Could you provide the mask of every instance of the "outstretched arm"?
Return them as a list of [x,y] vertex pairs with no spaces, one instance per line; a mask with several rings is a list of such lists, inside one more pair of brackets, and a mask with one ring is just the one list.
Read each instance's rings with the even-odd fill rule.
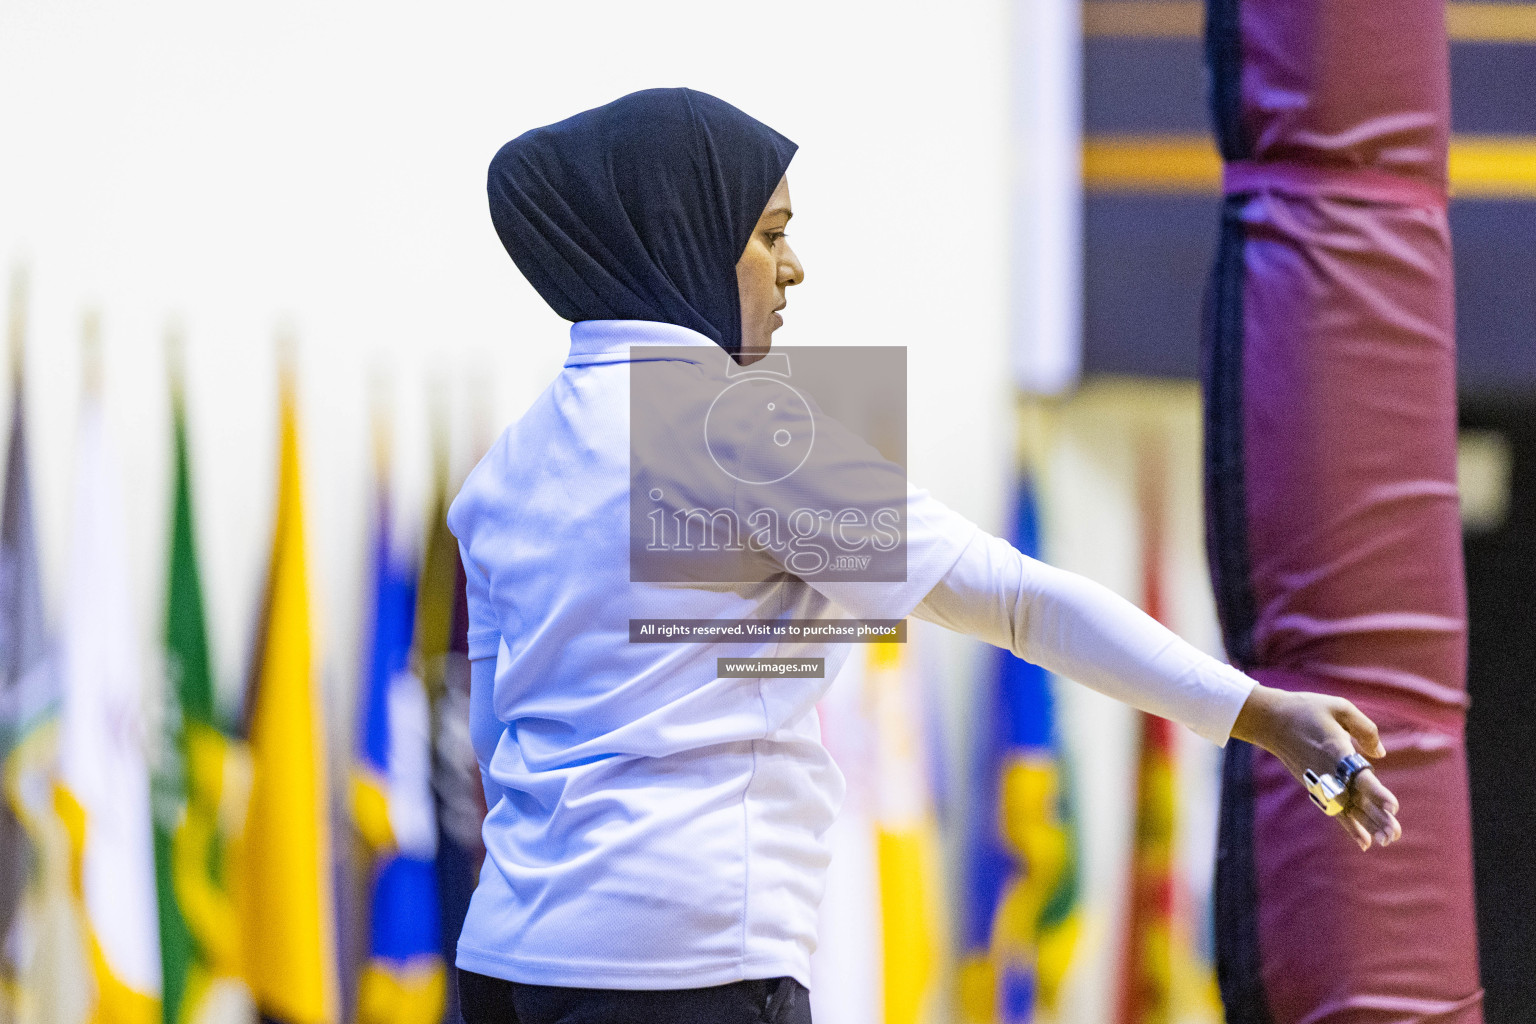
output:
[[[1325,773],[1358,744],[1363,755],[1380,757],[1383,751],[1374,725],[1346,699],[1309,693],[1292,693],[1265,686],[1195,648],[1107,588],[1023,555],[1003,540],[977,530],[955,564],[912,613],[918,617],[983,640],[1143,711],[1181,722],[1219,746],[1231,735],[1275,753],[1298,780],[1306,768]],[[1397,801],[1371,771],[1358,776],[1354,805],[1338,819],[1361,847],[1393,841],[1402,832],[1396,820]]]

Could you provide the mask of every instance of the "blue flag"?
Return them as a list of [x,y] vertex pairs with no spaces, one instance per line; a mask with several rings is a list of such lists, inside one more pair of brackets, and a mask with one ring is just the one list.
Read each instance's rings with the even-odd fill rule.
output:
[[436,858],[438,835],[432,787],[431,714],[427,691],[410,662],[416,597],[414,564],[393,556],[387,500],[381,492],[373,557],[374,580],[370,644],[360,710],[354,802],[358,826],[373,854],[372,885],[369,901],[369,952],[359,980],[357,1011],[358,1024],[435,1024],[442,1019],[446,1000],[446,974],[440,945]]
[[[1053,1009],[1077,930],[1077,853],[1066,774],[1055,734],[1054,708],[1050,680],[1044,670],[1002,650],[996,651],[992,680],[979,699],[972,814],[967,827],[960,943],[960,1007],[968,1024],[1020,1024],[1036,1019],[1036,1009]],[[1037,512],[1030,480],[1023,476],[1017,490],[1011,540],[1021,552],[1034,558],[1039,549]]]

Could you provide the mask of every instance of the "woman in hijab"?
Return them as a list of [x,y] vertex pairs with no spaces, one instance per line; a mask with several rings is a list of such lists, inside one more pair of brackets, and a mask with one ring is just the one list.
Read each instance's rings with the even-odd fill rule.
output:
[[[827,857],[824,836],[843,794],[843,779],[820,743],[815,706],[848,653],[846,644],[731,638],[731,642],[643,643],[644,620],[773,623],[847,616],[899,620],[911,614],[987,641],[1139,708],[1180,721],[1219,746],[1234,736],[1269,749],[1314,790],[1362,849],[1397,838],[1396,801],[1356,752],[1384,754],[1374,725],[1345,699],[1270,689],[1190,646],[1105,588],[1026,557],[905,482],[877,455],[817,419],[816,450],[831,447],[834,476],[775,474],[814,413],[794,402],[755,402],[732,420],[708,400],[769,349],[789,288],[805,278],[785,234],[792,211],[785,173],[796,145],[726,102],[690,89],[643,90],[513,139],[491,161],[488,188],[493,223],[514,264],[560,316],[572,322],[570,354],[560,374],[472,471],[448,514],[469,580],[472,733],[489,809],[483,832],[487,855],[458,946],[460,998],[467,1024],[809,1023],[809,962]],[[809,508],[844,507],[896,481],[906,571],[880,583],[825,578],[772,540],[688,546],[690,514],[795,517]],[[631,530],[645,500],[676,501],[684,550],[708,554],[672,579],[646,570]],[[722,662],[785,654],[825,660],[824,677],[722,678]],[[862,508],[837,515],[840,540],[872,552],[886,535]],[[781,504],[761,484],[792,477]]]

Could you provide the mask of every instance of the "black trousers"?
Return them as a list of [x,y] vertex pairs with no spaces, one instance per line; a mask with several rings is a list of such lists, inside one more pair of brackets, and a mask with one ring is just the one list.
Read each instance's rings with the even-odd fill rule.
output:
[[620,990],[553,987],[515,983],[459,969],[457,973],[461,1009],[465,1024],[812,1024],[808,990],[792,978],[749,980],[715,987],[679,990]]

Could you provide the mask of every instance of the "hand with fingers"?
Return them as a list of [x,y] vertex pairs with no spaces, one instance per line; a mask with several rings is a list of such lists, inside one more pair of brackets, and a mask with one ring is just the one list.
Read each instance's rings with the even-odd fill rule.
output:
[[[1342,758],[1357,752],[1368,757],[1382,757],[1385,753],[1375,724],[1347,699],[1308,692],[1294,692],[1256,685],[1240,712],[1232,731],[1233,737],[1258,745],[1278,757],[1297,781],[1305,781],[1309,772],[1318,777],[1334,774]],[[1369,849],[1373,841],[1386,846],[1401,836],[1402,830],[1397,818],[1398,800],[1369,768],[1355,774],[1340,798],[1345,808],[1334,817],[1363,851]]]

